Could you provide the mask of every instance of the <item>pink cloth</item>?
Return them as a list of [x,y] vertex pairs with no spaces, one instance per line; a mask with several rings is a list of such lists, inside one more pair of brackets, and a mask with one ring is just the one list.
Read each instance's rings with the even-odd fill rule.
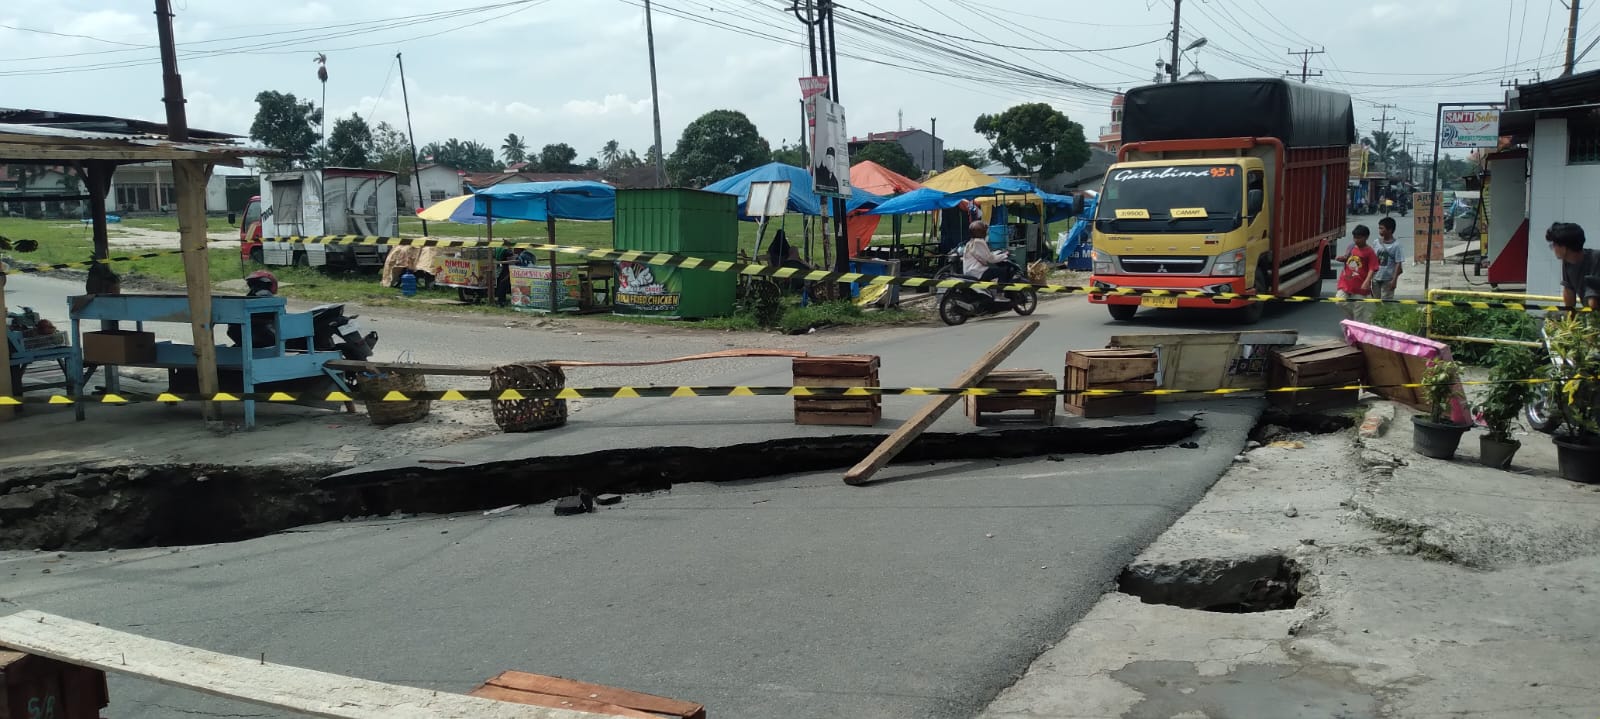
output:
[[[1449,346],[1443,343],[1393,330],[1352,320],[1345,320],[1341,322],[1346,341],[1354,345],[1369,345],[1407,355],[1433,360],[1451,361],[1452,357]],[[1459,423],[1471,423],[1471,417],[1465,402],[1464,389],[1458,384],[1451,402],[1451,421]]]

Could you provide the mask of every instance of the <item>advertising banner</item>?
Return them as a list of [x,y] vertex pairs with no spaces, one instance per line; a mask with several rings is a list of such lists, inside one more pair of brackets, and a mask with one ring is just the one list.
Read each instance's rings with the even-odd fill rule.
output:
[[806,100],[813,133],[811,148],[812,170],[815,193],[825,196],[849,198],[851,194],[849,179],[848,137],[844,109],[825,96],[817,95]]
[[[552,274],[550,267],[528,266],[512,266],[510,270],[510,306],[519,310],[545,312],[579,310],[582,306],[582,290],[580,274],[571,268],[559,268]],[[551,305],[553,293],[555,305]]]
[[1488,148],[1497,148],[1499,141],[1500,109],[1481,109],[1479,110],[1447,110],[1443,112],[1440,142],[1440,147],[1448,149]]
[[617,289],[613,306],[615,314],[636,315],[657,315],[676,316],[682,297],[682,275],[676,268],[650,265],[646,263],[626,261],[617,261]]
[[468,257],[443,257],[438,259],[439,264],[435,273],[435,283],[442,286],[471,289],[487,289],[490,269],[493,263],[487,258],[479,259]]

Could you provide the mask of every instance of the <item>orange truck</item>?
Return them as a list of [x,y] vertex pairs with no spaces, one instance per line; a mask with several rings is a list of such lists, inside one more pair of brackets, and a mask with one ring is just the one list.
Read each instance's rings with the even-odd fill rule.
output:
[[[1093,263],[1090,302],[1106,305],[1114,320],[1131,321],[1141,308],[1204,308],[1236,311],[1244,323],[1259,322],[1265,303],[1216,297],[1225,293],[1317,296],[1346,225],[1349,146],[1356,141],[1352,105],[1347,94],[1278,79],[1246,79],[1167,83],[1134,88],[1125,95],[1119,160],[1108,169],[1099,197],[1092,231]],[[1201,293],[1197,298],[1108,293],[1119,289]]]

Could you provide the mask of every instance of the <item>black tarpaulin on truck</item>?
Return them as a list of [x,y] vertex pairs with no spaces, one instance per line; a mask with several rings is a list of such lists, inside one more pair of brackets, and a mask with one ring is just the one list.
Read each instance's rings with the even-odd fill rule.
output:
[[1276,137],[1290,147],[1346,146],[1356,142],[1353,111],[1348,94],[1279,79],[1239,79],[1185,82],[1141,86],[1126,92],[1120,138],[1123,143],[1164,140],[1234,137]]

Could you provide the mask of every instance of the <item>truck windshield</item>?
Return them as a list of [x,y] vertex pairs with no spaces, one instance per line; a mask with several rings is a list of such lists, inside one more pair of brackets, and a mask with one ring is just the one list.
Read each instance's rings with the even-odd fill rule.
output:
[[1107,176],[1103,192],[1098,201],[1097,228],[1104,232],[1137,233],[1181,232],[1225,232],[1235,228],[1240,224],[1244,203],[1243,170],[1237,165],[1196,165],[1113,169]]

